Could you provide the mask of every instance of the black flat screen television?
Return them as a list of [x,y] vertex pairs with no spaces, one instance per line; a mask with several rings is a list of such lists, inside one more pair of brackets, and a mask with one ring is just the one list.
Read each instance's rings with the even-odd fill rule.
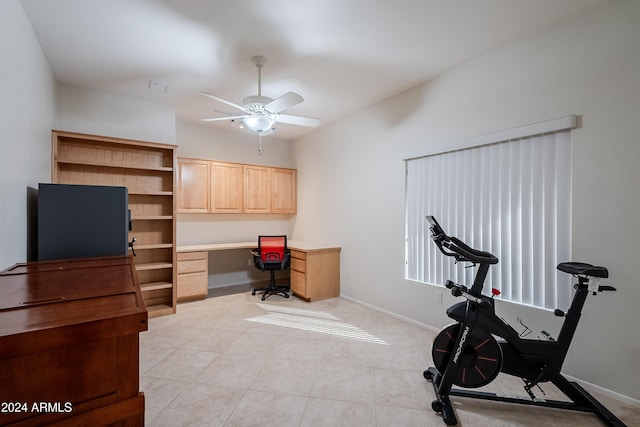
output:
[[127,255],[128,251],[129,212],[128,207],[128,192],[126,187],[55,184],[46,184],[40,183],[38,189],[38,225],[37,232],[38,260],[66,259],[116,255]]

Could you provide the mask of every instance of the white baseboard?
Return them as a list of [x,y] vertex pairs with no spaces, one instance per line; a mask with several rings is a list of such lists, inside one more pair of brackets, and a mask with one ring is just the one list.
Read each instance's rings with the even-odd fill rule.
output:
[[440,329],[417,321],[415,320],[398,314],[381,308],[364,302],[354,298],[341,294],[340,297],[358,304],[379,312],[386,314],[390,316],[406,322],[437,333]]
[[[640,408],[640,400],[635,399],[619,393],[574,377],[563,373],[566,378],[571,381],[575,381],[587,390],[601,394],[614,399],[624,404],[638,408]],[[364,302],[354,298],[341,294],[340,297],[379,312],[383,313],[395,318],[437,333],[440,329],[417,321],[370,304]]]
[[[245,281],[233,282],[215,285],[208,284],[208,289],[214,289],[227,287],[241,285],[259,285],[268,284],[271,279],[267,278],[266,279]],[[276,281],[288,278],[288,276],[276,276]]]
[[636,408],[640,408],[640,400],[635,399],[630,397],[594,384],[588,382],[570,375],[562,373],[569,381],[575,381],[588,391],[595,392],[606,396],[616,400],[625,404]]
[[269,281],[270,280],[262,281],[255,281],[251,280],[253,281],[245,281],[231,282],[222,284],[214,285],[209,284],[207,289],[213,289],[242,285],[252,285],[264,282],[268,283]]

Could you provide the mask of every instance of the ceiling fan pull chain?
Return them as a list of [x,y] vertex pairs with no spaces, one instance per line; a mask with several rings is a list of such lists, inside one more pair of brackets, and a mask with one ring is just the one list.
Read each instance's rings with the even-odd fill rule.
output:
[[263,135],[259,134],[259,148],[258,150],[261,157],[263,152],[262,149],[262,136]]

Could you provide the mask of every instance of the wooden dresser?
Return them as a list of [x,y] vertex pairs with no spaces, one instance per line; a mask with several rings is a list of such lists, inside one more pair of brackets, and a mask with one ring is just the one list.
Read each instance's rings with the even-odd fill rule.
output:
[[0,425],[5,426],[107,426],[144,426],[144,395],[139,390],[139,333],[147,329],[147,315],[133,262],[129,256],[108,257],[18,264],[0,273]]

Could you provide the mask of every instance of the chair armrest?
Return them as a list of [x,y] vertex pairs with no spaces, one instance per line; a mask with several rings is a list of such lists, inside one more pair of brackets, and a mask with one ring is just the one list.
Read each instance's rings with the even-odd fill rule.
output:
[[289,249],[288,248],[281,263],[281,270],[285,270],[285,269],[289,268],[290,265],[291,253]]

